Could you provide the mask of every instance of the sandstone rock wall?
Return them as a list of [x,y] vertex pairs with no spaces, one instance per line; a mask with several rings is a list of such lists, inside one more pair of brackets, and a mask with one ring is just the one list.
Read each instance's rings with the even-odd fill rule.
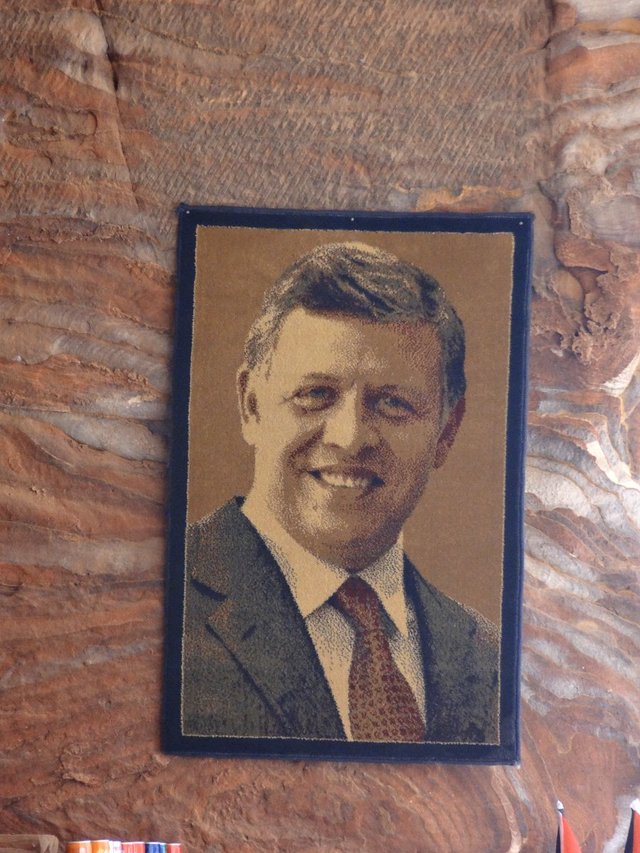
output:
[[[50,832],[61,837],[180,837],[190,851],[505,851],[553,849],[555,798],[562,797],[585,852],[622,850],[630,800],[640,792],[639,598],[640,456],[640,227],[640,3],[635,0],[483,0],[372,0],[366,3],[263,0],[245,4],[232,0],[3,0],[0,36],[0,443],[0,603],[0,826],[4,832]],[[159,751],[168,406],[174,294],[175,206],[180,202],[270,206],[412,210],[533,210],[537,215],[532,335],[523,688],[523,762],[519,768],[362,765],[177,759]]]

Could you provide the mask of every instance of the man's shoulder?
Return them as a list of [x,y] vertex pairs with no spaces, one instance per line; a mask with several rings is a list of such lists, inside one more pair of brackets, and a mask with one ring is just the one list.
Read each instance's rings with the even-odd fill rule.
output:
[[198,520],[187,525],[187,536],[189,541],[195,541],[213,535],[217,536],[224,535],[224,531],[234,532],[242,522],[244,518],[241,508],[242,504],[242,498],[232,498],[222,506]]
[[422,623],[423,635],[426,639],[430,667],[461,681],[471,677],[477,686],[484,684],[490,690],[494,688],[499,678],[501,637],[499,627],[479,612],[447,595],[427,580],[408,562],[407,585],[413,592],[412,597]]
[[462,742],[499,743],[500,647],[500,633],[498,627],[481,614],[447,595],[421,576],[408,560],[408,569],[406,578],[417,612],[424,643],[423,651],[428,683],[427,694],[430,698],[430,737],[435,740]]
[[217,510],[197,521],[188,525],[186,535],[186,568],[191,579],[224,592],[225,582],[236,567],[247,567],[265,559],[266,549],[263,541],[241,510],[242,498],[233,498]]
[[478,641],[483,641],[492,646],[497,646],[499,642],[499,629],[494,623],[476,610],[449,596],[423,577],[407,557],[405,561],[408,585],[412,587],[414,603],[417,601],[428,614],[431,623],[450,630],[455,628],[462,629],[465,634],[474,635]]

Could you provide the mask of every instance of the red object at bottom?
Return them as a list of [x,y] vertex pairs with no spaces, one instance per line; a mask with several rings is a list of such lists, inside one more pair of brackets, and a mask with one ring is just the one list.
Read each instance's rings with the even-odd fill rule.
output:
[[634,801],[631,807],[631,821],[628,835],[624,851],[624,853],[640,853],[640,814],[638,810],[640,807],[640,801]]
[[556,847],[556,853],[581,853],[581,848],[574,833],[564,815],[562,810],[562,806],[559,802],[558,806],[559,814],[559,825],[557,842]]

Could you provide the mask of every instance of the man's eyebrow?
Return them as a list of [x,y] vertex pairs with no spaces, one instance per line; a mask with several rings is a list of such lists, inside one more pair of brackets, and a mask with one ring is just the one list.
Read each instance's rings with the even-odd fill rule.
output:
[[312,372],[303,375],[302,377],[296,377],[295,384],[302,384],[311,381],[327,381],[334,382],[339,379],[335,375],[316,372]]
[[382,393],[401,393],[415,396],[429,394],[429,391],[421,388],[417,388],[413,385],[398,383],[386,383],[382,385],[375,386],[375,390]]

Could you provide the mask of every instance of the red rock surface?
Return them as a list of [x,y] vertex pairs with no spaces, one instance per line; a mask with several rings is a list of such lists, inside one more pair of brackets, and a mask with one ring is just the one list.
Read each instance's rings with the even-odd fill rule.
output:
[[[622,850],[630,800],[640,792],[639,598],[640,440],[639,133],[640,5],[599,0],[489,2],[417,0],[362,3],[100,0],[5,0],[0,38],[0,323],[0,478],[0,633],[0,828],[5,832],[50,832],[61,837],[180,837],[189,851],[540,851],[554,848],[556,798],[561,798],[585,853]],[[519,768],[361,765],[180,759],[161,754],[159,742],[168,402],[174,292],[175,206],[180,202],[323,208],[531,210],[537,214],[532,338],[523,687],[523,760]]]

